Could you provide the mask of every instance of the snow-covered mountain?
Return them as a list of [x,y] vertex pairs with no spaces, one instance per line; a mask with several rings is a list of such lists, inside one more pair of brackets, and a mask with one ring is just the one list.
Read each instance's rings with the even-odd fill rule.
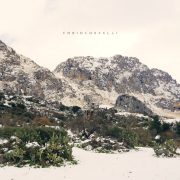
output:
[[62,91],[62,84],[61,80],[57,79],[54,74],[47,69],[40,66],[30,59],[18,54],[11,48],[7,46],[1,40],[0,43],[0,90],[5,92],[5,94],[20,94],[31,95],[40,98],[40,99],[53,100],[55,97],[57,93]]
[[[137,58],[131,57],[124,57],[120,55],[118,55],[108,58],[95,58],[90,56],[84,57],[78,57],[70,58],[66,61],[58,65],[54,71],[54,74],[62,80],[64,85],[66,84],[68,88],[68,92],[63,102],[83,105],[90,101],[100,104],[114,105],[116,100],[119,95],[123,94],[127,94],[132,95],[148,105],[151,109],[157,107],[168,109],[173,109],[173,104],[180,100],[180,85],[167,73],[163,71],[156,69],[150,69],[145,65],[140,62]],[[70,94],[71,98],[68,98]]]
[[118,55],[108,58],[95,58],[90,56],[84,57],[78,57],[70,58],[66,61],[59,64],[53,72],[36,64],[35,62],[30,59],[18,54],[11,48],[6,45],[0,40],[0,91],[4,91],[7,94],[13,94],[28,95],[51,102],[57,101],[70,106],[76,105],[81,107],[93,102],[93,103],[110,107],[115,105],[117,98],[121,95],[126,94],[130,96],[133,96],[140,100],[152,110],[159,107],[166,109],[173,110],[173,105],[180,101],[180,85],[167,73],[157,69],[150,69],[136,58],[130,57],[125,57]]

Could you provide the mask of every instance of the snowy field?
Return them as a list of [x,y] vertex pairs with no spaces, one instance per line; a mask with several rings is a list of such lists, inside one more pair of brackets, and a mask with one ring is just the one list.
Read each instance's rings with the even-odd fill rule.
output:
[[138,151],[133,150],[133,151],[127,153],[117,154],[103,154],[86,151],[74,147],[73,152],[77,160],[79,160],[78,165],[73,165],[64,167],[56,168],[45,168],[37,169],[25,167],[25,168],[6,167],[0,168],[0,180],[60,180],[64,179],[65,180],[171,180],[180,180],[180,157],[176,158],[159,158],[155,157],[152,149],[148,148],[142,148]]

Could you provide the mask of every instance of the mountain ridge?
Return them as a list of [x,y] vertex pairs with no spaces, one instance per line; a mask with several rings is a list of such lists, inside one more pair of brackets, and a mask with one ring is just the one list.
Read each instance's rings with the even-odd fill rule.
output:
[[[157,106],[169,109],[172,108],[174,101],[178,101],[180,97],[180,85],[167,73],[163,71],[156,69],[150,69],[145,65],[140,62],[137,58],[118,55],[108,58],[95,58],[91,56],[79,57],[70,58],[66,61],[58,65],[53,72],[56,76],[69,82],[69,84],[72,84],[72,88],[77,85],[76,90],[81,90],[77,96],[83,96],[82,92],[89,88],[90,92],[90,96],[95,93],[97,101],[102,101],[102,96],[97,94],[103,94],[103,96],[111,101],[109,102],[114,104],[115,100],[114,96],[118,97],[118,95],[123,94],[127,94],[134,95],[143,101],[144,98],[148,101],[154,97],[158,97],[158,100],[154,99],[155,100],[154,104]],[[144,97],[140,97],[138,96],[143,94]],[[113,101],[110,100],[110,96]],[[106,91],[106,93],[103,92]]]
[[22,93],[35,96],[36,97],[48,99],[47,93],[52,94],[53,90],[56,89],[56,91],[61,90],[61,81],[55,77],[53,73],[49,70],[46,68],[40,66],[32,60],[28,58],[18,54],[11,48],[7,46],[1,41],[0,42],[0,74],[1,72],[0,80],[0,84],[1,90],[4,90],[7,94],[9,93],[13,93],[22,94]]
[[64,62],[60,63],[52,72],[46,68],[40,66],[30,59],[18,54],[11,48],[1,41],[0,42],[0,85],[1,91],[5,91],[11,93],[25,94],[30,95],[53,102],[57,101],[69,106],[76,105],[83,107],[90,103],[95,103],[99,105],[107,105],[114,106],[119,95],[128,94],[135,97],[148,105],[150,109],[159,108],[173,110],[173,104],[179,101],[180,97],[180,84],[166,72],[155,68],[150,69],[137,58],[118,55],[106,58],[102,57],[100,58],[96,58],[92,56],[80,56],[69,58]]

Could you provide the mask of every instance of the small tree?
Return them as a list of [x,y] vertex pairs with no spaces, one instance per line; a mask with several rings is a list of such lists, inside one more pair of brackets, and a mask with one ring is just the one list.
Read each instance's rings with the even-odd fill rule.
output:
[[150,124],[150,130],[154,131],[155,133],[156,134],[161,132],[161,123],[159,119],[159,116],[154,116],[153,119]]

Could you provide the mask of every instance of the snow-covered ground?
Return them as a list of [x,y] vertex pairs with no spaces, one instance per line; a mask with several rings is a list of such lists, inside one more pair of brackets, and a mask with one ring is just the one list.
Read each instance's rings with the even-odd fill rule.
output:
[[137,113],[123,112],[122,112],[119,112],[114,114],[119,115],[120,115],[128,117],[128,116],[132,116],[141,117],[147,118],[149,117],[139,113]]
[[180,118],[178,119],[165,119],[164,122],[169,123],[173,123],[180,122]]
[[180,157],[176,158],[159,158],[155,157],[152,149],[148,148],[140,148],[139,151],[132,151],[127,153],[117,154],[103,154],[86,151],[74,147],[73,152],[77,160],[79,160],[78,165],[73,165],[64,167],[56,168],[47,168],[37,169],[25,167],[25,168],[6,167],[0,168],[0,180],[41,180],[39,179],[47,180],[63,180],[61,179],[70,180],[125,180],[170,180],[168,179],[176,180],[180,180],[180,170],[179,172]]

